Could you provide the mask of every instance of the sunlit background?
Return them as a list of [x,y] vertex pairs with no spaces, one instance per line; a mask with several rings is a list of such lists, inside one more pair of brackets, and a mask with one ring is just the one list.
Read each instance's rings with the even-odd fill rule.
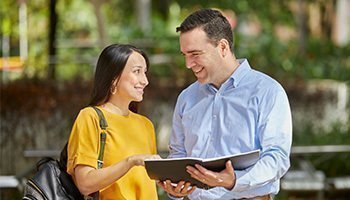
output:
[[[56,156],[68,138],[72,124],[79,110],[88,104],[95,64],[100,51],[106,46],[112,43],[131,43],[145,50],[150,57],[151,67],[148,74],[150,82],[141,106],[141,113],[149,117],[155,125],[157,135],[158,151],[165,158],[168,152],[167,144],[171,128],[172,112],[178,93],[196,79],[184,66],[184,60],[179,52],[178,35],[174,30],[190,12],[206,7],[220,9],[230,22],[234,33],[234,45],[235,53],[238,58],[248,58],[252,67],[273,77],[283,85],[289,97],[293,116],[293,146],[291,158],[292,166],[281,182],[281,191],[274,199],[348,199],[350,195],[350,93],[350,0],[316,0],[312,1],[294,0],[250,0],[222,0],[218,1],[202,0],[134,0],[130,1],[114,0],[0,0],[0,77],[1,82],[0,127],[0,199],[21,199],[24,181],[32,176],[35,170],[35,164],[42,156]],[[166,199],[165,193],[159,190],[159,199]]]

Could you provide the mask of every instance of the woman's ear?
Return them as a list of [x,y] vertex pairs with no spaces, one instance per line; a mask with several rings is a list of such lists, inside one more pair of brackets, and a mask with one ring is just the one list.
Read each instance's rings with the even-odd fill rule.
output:
[[110,90],[111,94],[114,94],[112,95],[116,94],[117,90],[117,86],[119,79],[120,78],[117,78],[113,80],[111,86]]
[[117,90],[117,89],[116,85],[112,85],[110,91],[112,95],[116,94]]

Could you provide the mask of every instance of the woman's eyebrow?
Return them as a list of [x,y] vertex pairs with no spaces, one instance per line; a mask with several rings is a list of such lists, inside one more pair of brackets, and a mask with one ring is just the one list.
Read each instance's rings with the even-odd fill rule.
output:
[[136,65],[131,67],[133,68],[131,69],[136,69],[134,68],[141,69],[147,69],[147,67],[146,66]]

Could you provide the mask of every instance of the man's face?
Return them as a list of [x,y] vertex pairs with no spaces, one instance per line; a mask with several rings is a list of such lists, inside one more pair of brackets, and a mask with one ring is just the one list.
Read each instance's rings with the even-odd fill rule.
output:
[[219,48],[212,43],[209,39],[204,31],[200,28],[197,28],[190,31],[180,34],[180,45],[181,53],[184,55],[187,68],[192,70],[197,79],[201,84],[210,83],[216,85],[220,83],[218,79],[220,72],[221,57]]

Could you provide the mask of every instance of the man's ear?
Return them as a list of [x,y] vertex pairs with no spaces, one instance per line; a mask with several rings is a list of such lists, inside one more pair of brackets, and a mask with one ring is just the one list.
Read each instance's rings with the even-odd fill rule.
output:
[[219,49],[222,56],[224,57],[229,54],[229,50],[230,50],[228,41],[225,39],[221,39],[219,42]]

